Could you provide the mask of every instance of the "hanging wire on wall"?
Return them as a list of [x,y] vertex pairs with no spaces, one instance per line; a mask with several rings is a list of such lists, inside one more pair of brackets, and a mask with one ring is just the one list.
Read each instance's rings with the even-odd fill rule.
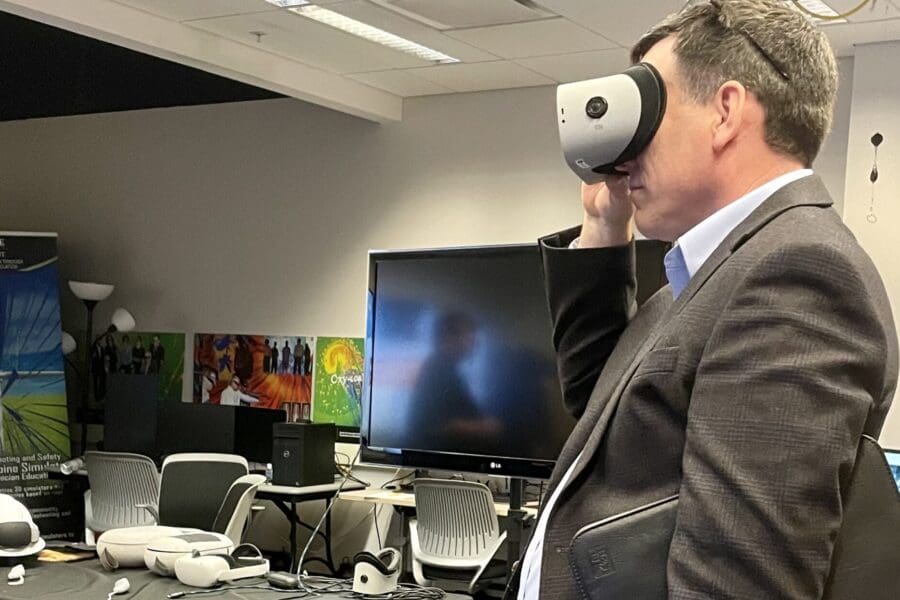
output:
[[875,184],[878,179],[878,169],[877,165],[878,155],[878,147],[883,142],[883,138],[882,134],[876,132],[870,139],[874,149],[873,165],[869,175],[869,178],[871,186],[870,203],[866,219],[870,223],[874,224],[878,220],[874,211],[875,195]]

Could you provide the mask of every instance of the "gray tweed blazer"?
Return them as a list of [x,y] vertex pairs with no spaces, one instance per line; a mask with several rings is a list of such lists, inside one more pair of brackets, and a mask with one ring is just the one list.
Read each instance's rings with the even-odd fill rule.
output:
[[674,303],[668,285],[635,312],[634,247],[566,251],[577,229],[550,236],[541,244],[566,408],[580,418],[557,461],[547,498],[578,455],[582,456],[549,519],[543,550],[541,598],[578,598],[566,556],[573,534],[584,525],[674,494],[681,495],[667,569],[669,599],[820,599],[842,517],[841,495],[863,432],[877,438],[892,399],[898,372],[897,338],[885,289],[872,263],[831,206],[832,202],[818,177],[811,176],[789,184],[768,199],[724,240]]

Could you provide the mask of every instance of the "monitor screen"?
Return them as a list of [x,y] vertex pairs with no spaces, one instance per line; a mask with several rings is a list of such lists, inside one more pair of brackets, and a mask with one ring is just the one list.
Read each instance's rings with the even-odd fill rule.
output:
[[897,486],[899,493],[900,491],[900,450],[885,450],[885,454],[892,474]]
[[536,245],[512,246],[371,254],[362,435],[365,447],[364,461],[534,477],[547,476],[575,422],[563,407],[552,342],[551,322],[544,290],[540,255]]

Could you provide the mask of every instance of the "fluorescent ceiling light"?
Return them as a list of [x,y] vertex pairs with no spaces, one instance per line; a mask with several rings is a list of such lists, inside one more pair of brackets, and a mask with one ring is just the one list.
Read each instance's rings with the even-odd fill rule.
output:
[[[461,62],[458,59],[375,27],[348,17],[336,12],[313,5],[303,5],[288,9],[297,14],[362,38],[415,56],[422,59],[440,64]],[[267,0],[274,3],[279,0]]]
[[306,5],[309,4],[309,0],[264,0],[271,4],[280,8],[288,8]]
[[831,17],[835,17],[839,15],[834,9],[821,0],[797,0],[796,3],[791,0],[787,0],[788,5],[805,16],[812,22],[818,25],[826,25],[844,23],[848,23],[847,19],[829,19],[825,20],[816,18],[799,9],[795,4],[799,4],[804,8],[813,13],[820,15]]

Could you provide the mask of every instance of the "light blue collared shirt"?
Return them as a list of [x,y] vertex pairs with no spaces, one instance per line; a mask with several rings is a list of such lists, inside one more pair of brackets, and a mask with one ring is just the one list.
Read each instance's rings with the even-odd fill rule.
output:
[[[780,176],[755,189],[719,210],[681,236],[665,258],[665,268],[673,293],[676,298],[688,284],[691,278],[728,235],[733,230],[769,197],[785,185],[812,174],[811,169],[800,169]],[[541,513],[521,565],[521,579],[518,600],[538,600],[543,542],[549,517],[561,492],[565,487],[581,457],[580,453],[565,474]],[[568,247],[578,248],[578,237]]]
[[687,285],[691,279],[728,235],[769,197],[784,186],[814,173],[811,169],[799,169],[780,176],[766,183],[720,209],[679,237],[672,249],[666,254],[664,262],[667,278],[672,288],[673,297],[677,298]]

